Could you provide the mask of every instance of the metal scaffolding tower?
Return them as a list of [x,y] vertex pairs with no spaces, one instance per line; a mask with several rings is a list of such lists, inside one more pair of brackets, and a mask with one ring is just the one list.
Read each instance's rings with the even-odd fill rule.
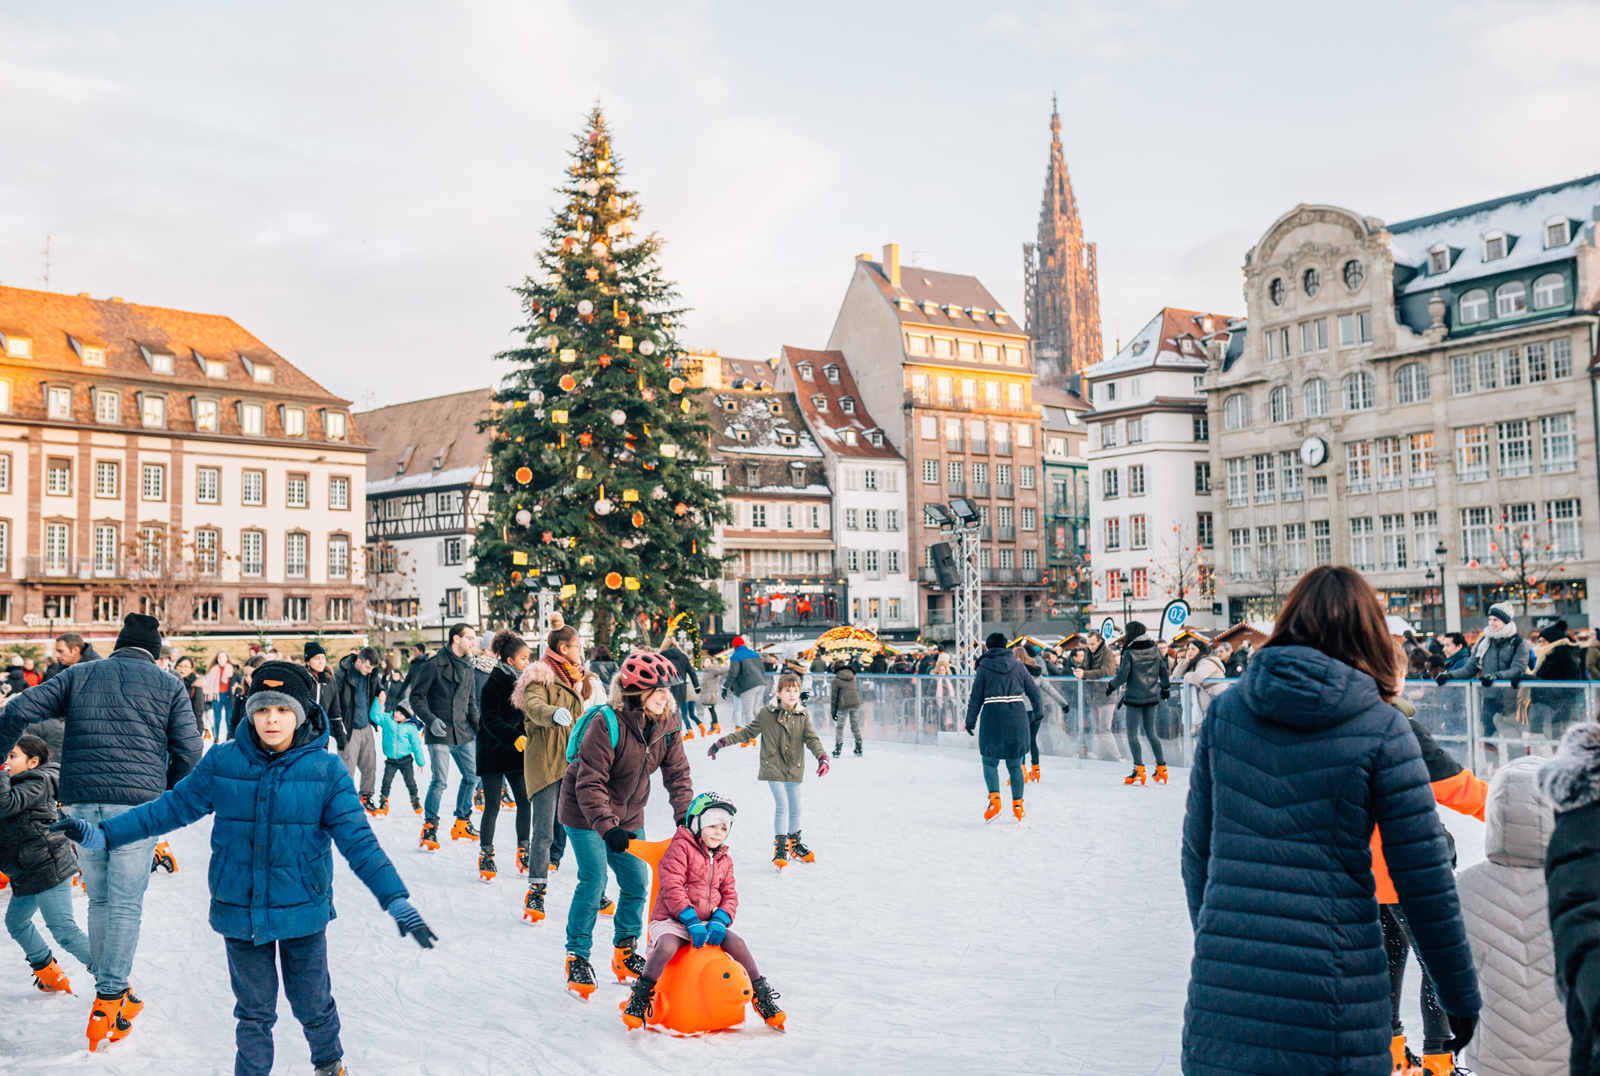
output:
[[974,674],[981,629],[981,577],[978,564],[979,536],[977,523],[953,531],[957,546],[957,555],[960,568],[960,585],[955,594],[955,629],[957,652],[957,671],[961,676]]

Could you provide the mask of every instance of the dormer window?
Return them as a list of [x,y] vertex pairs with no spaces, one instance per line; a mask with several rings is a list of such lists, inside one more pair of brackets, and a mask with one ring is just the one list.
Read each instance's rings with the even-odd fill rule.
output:
[[1181,340],[1181,349],[1184,354],[1189,355],[1195,355],[1199,353],[1199,349],[1192,339],[1186,337]]
[[1136,357],[1142,355],[1148,346],[1149,341],[1141,340],[1133,343],[1131,349],[1132,355]]
[[328,411],[324,413],[324,424],[326,439],[330,441],[345,441],[347,437],[347,415],[341,412]]
[[1003,325],[1008,323],[1008,314],[1002,310],[994,310],[989,312],[991,317],[997,324]]
[[875,429],[868,432],[867,436],[870,443],[875,447],[882,447],[883,443],[883,435],[881,431]]
[[224,361],[216,359],[206,359],[204,363],[205,376],[209,379],[218,380],[225,380],[227,376],[227,367]]
[[1551,249],[1566,245],[1570,240],[1570,221],[1564,217],[1552,217],[1545,224],[1545,249]]
[[779,433],[779,439],[781,444],[787,447],[793,447],[797,445],[798,439],[797,434],[791,430],[781,430]]
[[737,410],[737,402],[732,399],[727,398],[720,400],[724,409],[729,412],[733,412]]
[[251,372],[253,380],[258,383],[265,384],[272,384],[274,381],[274,367],[257,363],[254,364]]
[[827,382],[833,384],[840,384],[840,374],[838,366],[833,364],[829,364],[822,369]]
[[30,337],[8,333],[0,333],[0,340],[3,340],[5,354],[9,357],[16,358],[32,358],[32,342]]
[[174,357],[168,353],[153,352],[141,346],[141,351],[153,373],[163,375],[172,375],[174,371]]
[[939,311],[939,305],[930,299],[922,301],[921,307],[924,314],[930,316],[937,314]]
[[1500,231],[1493,231],[1484,236],[1484,261],[1493,261],[1501,259],[1507,256],[1508,248],[1507,237],[1505,233]]
[[910,311],[913,307],[913,302],[909,297],[903,296],[899,296],[894,299],[896,306],[903,311]]
[[798,461],[793,461],[790,465],[791,482],[794,487],[799,488],[803,488],[807,485],[805,473],[805,465]]
[[1435,275],[1447,272],[1450,267],[1451,258],[1448,246],[1442,243],[1430,248],[1428,255],[1428,272]]
[[856,409],[853,397],[847,395],[840,398],[840,405],[842,413],[847,414],[854,414]]
[[283,407],[281,411],[281,422],[285,436],[294,437],[304,437],[306,430],[306,414],[304,409],[300,408]]
[[239,404],[239,419],[241,431],[245,436],[261,436],[264,432],[264,407],[258,403],[243,403]]
[[103,367],[106,365],[106,351],[104,345],[86,343],[69,335],[68,339],[73,349],[84,365]]
[[760,483],[760,473],[759,466],[755,464],[747,464],[745,469],[746,473],[746,485],[750,487],[757,487]]
[[813,366],[808,362],[803,362],[797,365],[798,374],[800,379],[808,382],[813,380]]
[[213,399],[195,399],[193,415],[196,431],[215,432],[218,428],[219,406],[217,401]]
[[782,411],[780,403],[776,400],[771,400],[768,405],[769,413],[773,415],[781,415]]
[[829,410],[829,402],[827,396],[819,395],[813,396],[811,401],[816,411],[820,413],[827,413]]
[[47,412],[50,419],[67,420],[72,419],[72,390],[70,386],[48,386],[47,391]]
[[843,439],[847,445],[854,446],[857,444],[857,432],[853,429],[848,429],[843,432]]

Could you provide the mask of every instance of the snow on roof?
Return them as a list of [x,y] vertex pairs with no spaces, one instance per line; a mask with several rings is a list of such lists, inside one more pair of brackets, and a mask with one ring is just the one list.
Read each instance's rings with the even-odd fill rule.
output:
[[[1396,262],[1414,268],[1419,274],[1397,289],[1402,294],[1414,294],[1482,276],[1507,272],[1571,258],[1600,205],[1600,174],[1386,226]],[[1506,232],[1509,250],[1506,257],[1489,262],[1484,261],[1484,235],[1495,230]],[[1553,216],[1569,220],[1568,242],[1555,248],[1545,248],[1545,225]],[[1426,272],[1429,250],[1440,243],[1451,247],[1452,261],[1447,272],[1430,275]]]
[[[1223,330],[1234,320],[1232,316],[1173,308],[1163,308],[1111,359],[1085,368],[1082,372],[1086,379],[1097,379],[1154,367],[1159,364],[1164,367],[1204,370],[1206,365],[1203,342],[1209,334]],[[1180,342],[1186,336],[1197,344],[1198,353],[1185,353]],[[1211,325],[1209,331],[1205,326],[1205,319],[1210,319]]]
[[482,471],[481,466],[463,466],[435,472],[425,471],[417,474],[370,480],[365,483],[365,492],[368,497],[471,485]]

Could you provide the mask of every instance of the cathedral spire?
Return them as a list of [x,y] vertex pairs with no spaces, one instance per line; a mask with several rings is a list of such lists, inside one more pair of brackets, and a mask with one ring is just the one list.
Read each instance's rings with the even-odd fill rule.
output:
[[1102,342],[1098,302],[1096,246],[1083,241],[1082,225],[1061,142],[1058,100],[1052,93],[1051,143],[1036,242],[1025,244],[1025,302],[1028,331],[1034,345],[1036,371],[1042,381],[1059,381],[1088,365],[1101,361]]

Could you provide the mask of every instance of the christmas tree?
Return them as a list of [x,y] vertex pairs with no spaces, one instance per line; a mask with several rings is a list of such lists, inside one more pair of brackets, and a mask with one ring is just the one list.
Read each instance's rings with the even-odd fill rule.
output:
[[728,517],[720,493],[695,469],[707,467],[709,430],[696,416],[674,328],[682,312],[672,306],[677,291],[659,274],[659,238],[632,234],[640,211],[635,193],[620,188],[621,174],[602,112],[596,106],[576,144],[539,263],[543,271],[514,289],[523,301],[525,345],[496,356],[516,364],[497,392],[490,452],[493,476],[488,514],[476,537],[470,581],[487,589],[494,618],[519,627],[552,576],[560,576],[561,609],[570,623],[592,614],[597,642],[647,618],[659,625],[672,615],[720,612],[720,596],[702,582],[720,576],[721,560],[712,553],[712,524]]

